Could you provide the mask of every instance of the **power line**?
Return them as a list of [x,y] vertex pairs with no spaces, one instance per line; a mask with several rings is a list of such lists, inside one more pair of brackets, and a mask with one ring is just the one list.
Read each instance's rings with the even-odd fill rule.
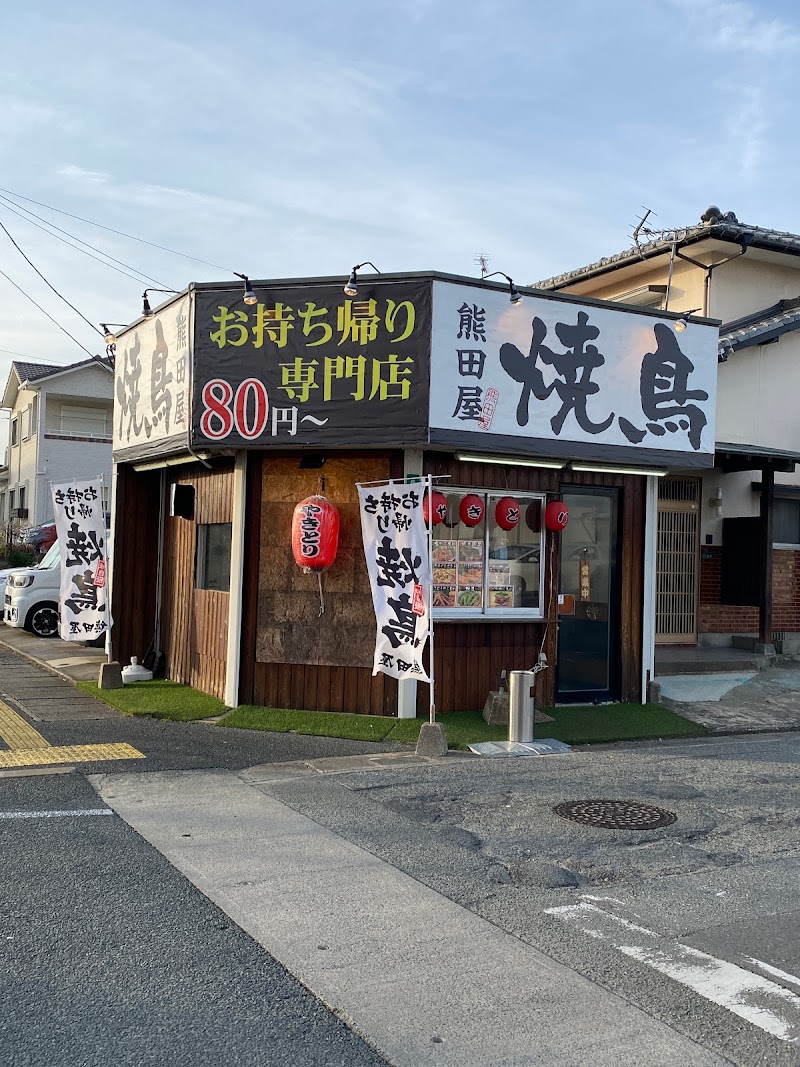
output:
[[95,358],[94,354],[91,352],[59,323],[20,286],[15,282],[4,272],[0,269],[0,274],[32,303],[52,322],[91,358]]
[[[148,275],[129,264],[117,259],[71,233],[58,227],[25,208],[15,204],[5,196],[0,195],[0,205],[30,224],[87,256],[139,283],[143,280],[153,282],[160,286],[165,286],[165,283]],[[57,233],[53,233],[50,229],[57,230],[95,252],[97,256],[74,244]],[[98,256],[114,261],[110,263]],[[37,218],[42,225],[32,220]],[[115,267],[113,263],[118,263],[121,267]],[[128,270],[119,269],[126,266]],[[129,271],[136,272],[132,275]]]
[[192,256],[153,242],[132,235],[84,218],[6,189],[0,187],[0,192],[25,201],[96,227],[116,234],[138,242],[170,253],[195,262],[221,270],[229,274],[236,274],[236,272],[227,267]]
[[37,274],[53,292],[57,296],[81,318],[89,327],[102,336],[104,336],[103,331],[89,320],[65,297],[57,290],[34,264],[12,236],[2,221],[0,221],[0,227],[25,260]]

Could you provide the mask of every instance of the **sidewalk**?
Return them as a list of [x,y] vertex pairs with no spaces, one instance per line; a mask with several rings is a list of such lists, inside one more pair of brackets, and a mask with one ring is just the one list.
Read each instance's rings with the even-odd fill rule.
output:
[[0,624],[0,647],[24,657],[32,663],[69,682],[88,680],[97,681],[100,665],[106,658],[104,649],[88,647],[76,642],[69,642],[56,638],[39,638],[25,630]]
[[742,733],[766,731],[800,730],[800,662],[784,658],[774,666],[752,673],[736,674],[716,673],[663,677],[658,680],[662,688],[662,703],[686,718],[706,726],[714,733]]
[[723,1060],[686,1037],[407,874],[277,800],[241,775],[213,772],[145,775],[110,775],[92,779],[102,798],[206,895],[396,1067],[416,1067],[429,1062],[446,1067],[584,1067],[588,1062],[600,1067],[674,1067],[721,1067]]

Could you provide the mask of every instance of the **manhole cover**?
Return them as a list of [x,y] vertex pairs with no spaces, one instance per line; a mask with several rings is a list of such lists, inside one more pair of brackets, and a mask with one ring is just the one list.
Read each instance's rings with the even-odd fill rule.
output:
[[654,806],[631,801],[603,799],[569,801],[558,805],[552,810],[561,817],[585,825],[614,829],[644,830],[670,825],[677,820],[676,814]]

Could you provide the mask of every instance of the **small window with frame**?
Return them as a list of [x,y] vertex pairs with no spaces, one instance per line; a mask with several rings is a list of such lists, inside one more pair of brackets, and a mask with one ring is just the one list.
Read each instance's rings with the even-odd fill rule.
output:
[[462,619],[543,618],[544,530],[543,518],[546,496],[538,493],[512,494],[507,492],[450,488],[444,491],[448,505],[447,517],[432,529],[433,604],[435,618]]
[[230,569],[232,524],[228,523],[197,524],[196,569],[196,588],[210,590],[228,592],[230,587]]

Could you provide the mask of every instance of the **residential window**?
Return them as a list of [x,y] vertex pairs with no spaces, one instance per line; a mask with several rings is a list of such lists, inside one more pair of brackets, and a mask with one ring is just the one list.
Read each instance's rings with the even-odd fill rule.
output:
[[15,490],[10,490],[9,495],[9,515],[14,510],[15,506]]
[[230,523],[197,524],[196,575],[196,588],[220,591],[229,591],[232,526]]
[[[489,617],[494,618],[543,617],[544,512],[545,494],[525,494],[449,488],[446,492],[448,511],[446,519],[432,530],[433,600],[435,618]],[[469,526],[460,520],[461,501],[468,495],[478,496],[484,513],[479,523]],[[497,508],[501,501],[512,496],[519,510],[519,521],[509,530],[502,529],[497,520]]]
[[10,443],[12,447],[18,444],[19,421],[17,416],[11,420],[10,437]]
[[6,495],[3,491],[0,495],[0,522],[4,521],[6,516],[5,508],[6,500]]
[[19,508],[24,509],[26,505],[26,487],[19,487]]
[[800,547],[800,498],[785,498],[775,497],[774,502],[773,527],[773,544]]
[[39,407],[39,397],[37,393],[34,397],[30,410],[30,432],[31,436],[36,435],[38,427]]
[[61,408],[60,421],[60,433],[78,436],[108,436],[107,413],[104,408],[98,408],[68,405],[64,404]]
[[31,434],[31,408],[30,405],[22,411],[21,419],[22,417],[22,439],[25,440],[29,439]]

